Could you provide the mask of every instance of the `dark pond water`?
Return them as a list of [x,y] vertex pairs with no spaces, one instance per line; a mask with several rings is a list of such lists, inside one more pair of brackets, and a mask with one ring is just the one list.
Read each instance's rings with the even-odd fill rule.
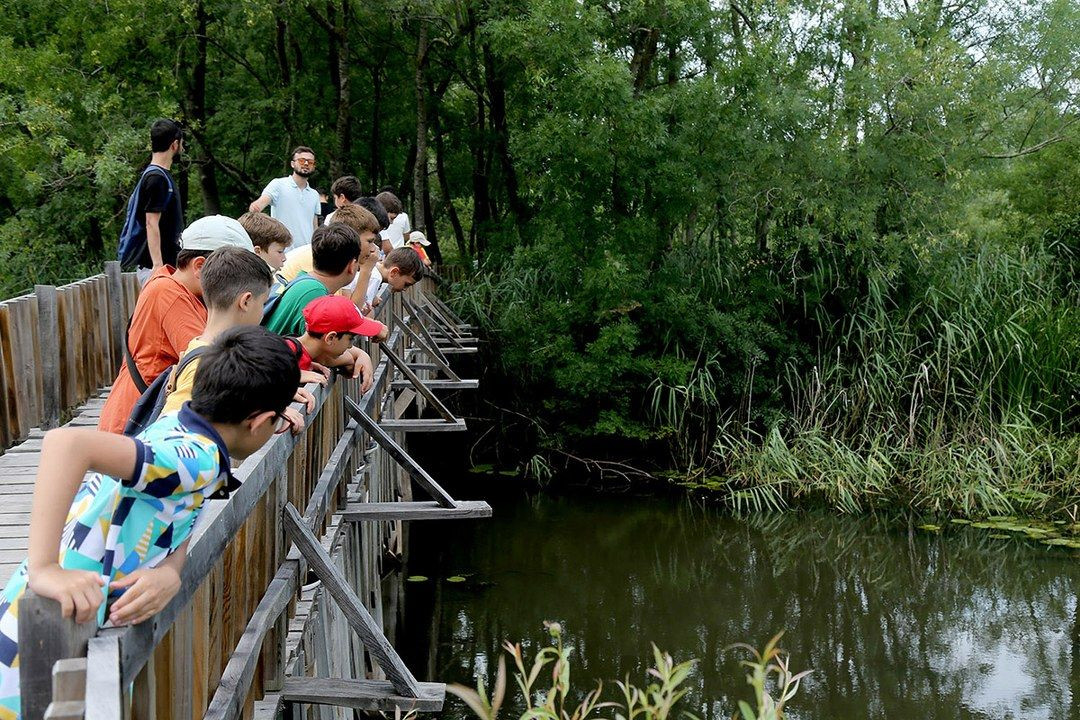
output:
[[[952,526],[937,536],[891,520],[803,514],[736,519],[684,499],[616,496],[504,494],[492,501],[496,516],[490,520],[412,523],[408,575],[430,578],[407,583],[398,641],[418,677],[474,685],[477,672],[493,673],[503,640],[525,641],[530,658],[546,641],[541,621],[560,620],[573,647],[573,683],[580,689],[629,674],[641,684],[652,641],[679,660],[695,658],[699,661],[684,707],[704,718],[731,718],[737,699],[750,697],[733,643],[748,642],[760,647],[775,631],[786,630],[782,646],[791,653],[792,668],[814,670],[790,708],[790,718],[1080,718],[1079,558],[1072,551],[1049,548],[1023,540],[990,538],[985,532]],[[443,717],[470,717],[462,703],[450,699]]]

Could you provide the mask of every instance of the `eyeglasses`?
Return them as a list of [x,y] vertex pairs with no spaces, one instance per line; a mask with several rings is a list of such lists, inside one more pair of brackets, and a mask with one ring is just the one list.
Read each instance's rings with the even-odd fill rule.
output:
[[281,434],[293,428],[293,421],[283,412],[277,412],[275,415],[274,434]]
[[315,166],[317,162],[313,159],[301,158],[297,158],[293,160],[298,164],[303,165]]

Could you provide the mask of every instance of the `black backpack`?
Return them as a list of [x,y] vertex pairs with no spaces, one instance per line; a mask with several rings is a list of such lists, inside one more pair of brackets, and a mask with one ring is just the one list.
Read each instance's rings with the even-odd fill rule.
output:
[[125,341],[125,359],[131,378],[142,393],[133,408],[124,429],[123,434],[130,437],[139,434],[157,420],[160,415],[169,394],[175,387],[175,382],[188,364],[210,349],[210,346],[199,346],[188,351],[177,364],[164,371],[148,386],[138,371]]
[[169,172],[159,166],[149,165],[143,172],[128,202],[126,219],[118,243],[118,258],[123,268],[135,267],[147,241],[145,225],[139,219],[137,209],[139,203],[141,186],[147,176],[153,173],[163,175],[167,182],[170,200],[177,213],[181,212],[180,200],[173,180]]

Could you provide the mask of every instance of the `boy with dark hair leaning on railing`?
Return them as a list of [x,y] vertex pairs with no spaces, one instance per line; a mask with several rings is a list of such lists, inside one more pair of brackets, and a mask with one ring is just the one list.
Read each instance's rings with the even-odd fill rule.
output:
[[178,591],[189,538],[205,499],[225,497],[240,485],[230,472],[231,461],[245,459],[274,435],[290,428],[284,414],[300,378],[295,355],[283,340],[261,328],[245,326],[224,331],[202,359],[191,400],[177,414],[165,415],[135,438],[87,429],[63,428],[50,431],[44,438],[31,511],[28,557],[5,587],[0,605],[0,718],[20,716],[18,636],[18,602],[28,585],[39,596],[57,599],[65,617],[116,625],[142,622],[163,609]]

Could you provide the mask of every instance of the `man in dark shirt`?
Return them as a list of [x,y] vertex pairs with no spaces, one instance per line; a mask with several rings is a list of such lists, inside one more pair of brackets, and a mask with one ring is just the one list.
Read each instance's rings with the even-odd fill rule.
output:
[[169,171],[184,149],[182,128],[176,121],[169,119],[159,119],[151,127],[151,167],[142,176],[138,190],[139,198],[134,211],[143,218],[141,225],[145,228],[146,241],[137,261],[138,273],[141,281],[163,265],[175,265],[180,246],[180,235],[184,228],[183,213],[176,185]]

